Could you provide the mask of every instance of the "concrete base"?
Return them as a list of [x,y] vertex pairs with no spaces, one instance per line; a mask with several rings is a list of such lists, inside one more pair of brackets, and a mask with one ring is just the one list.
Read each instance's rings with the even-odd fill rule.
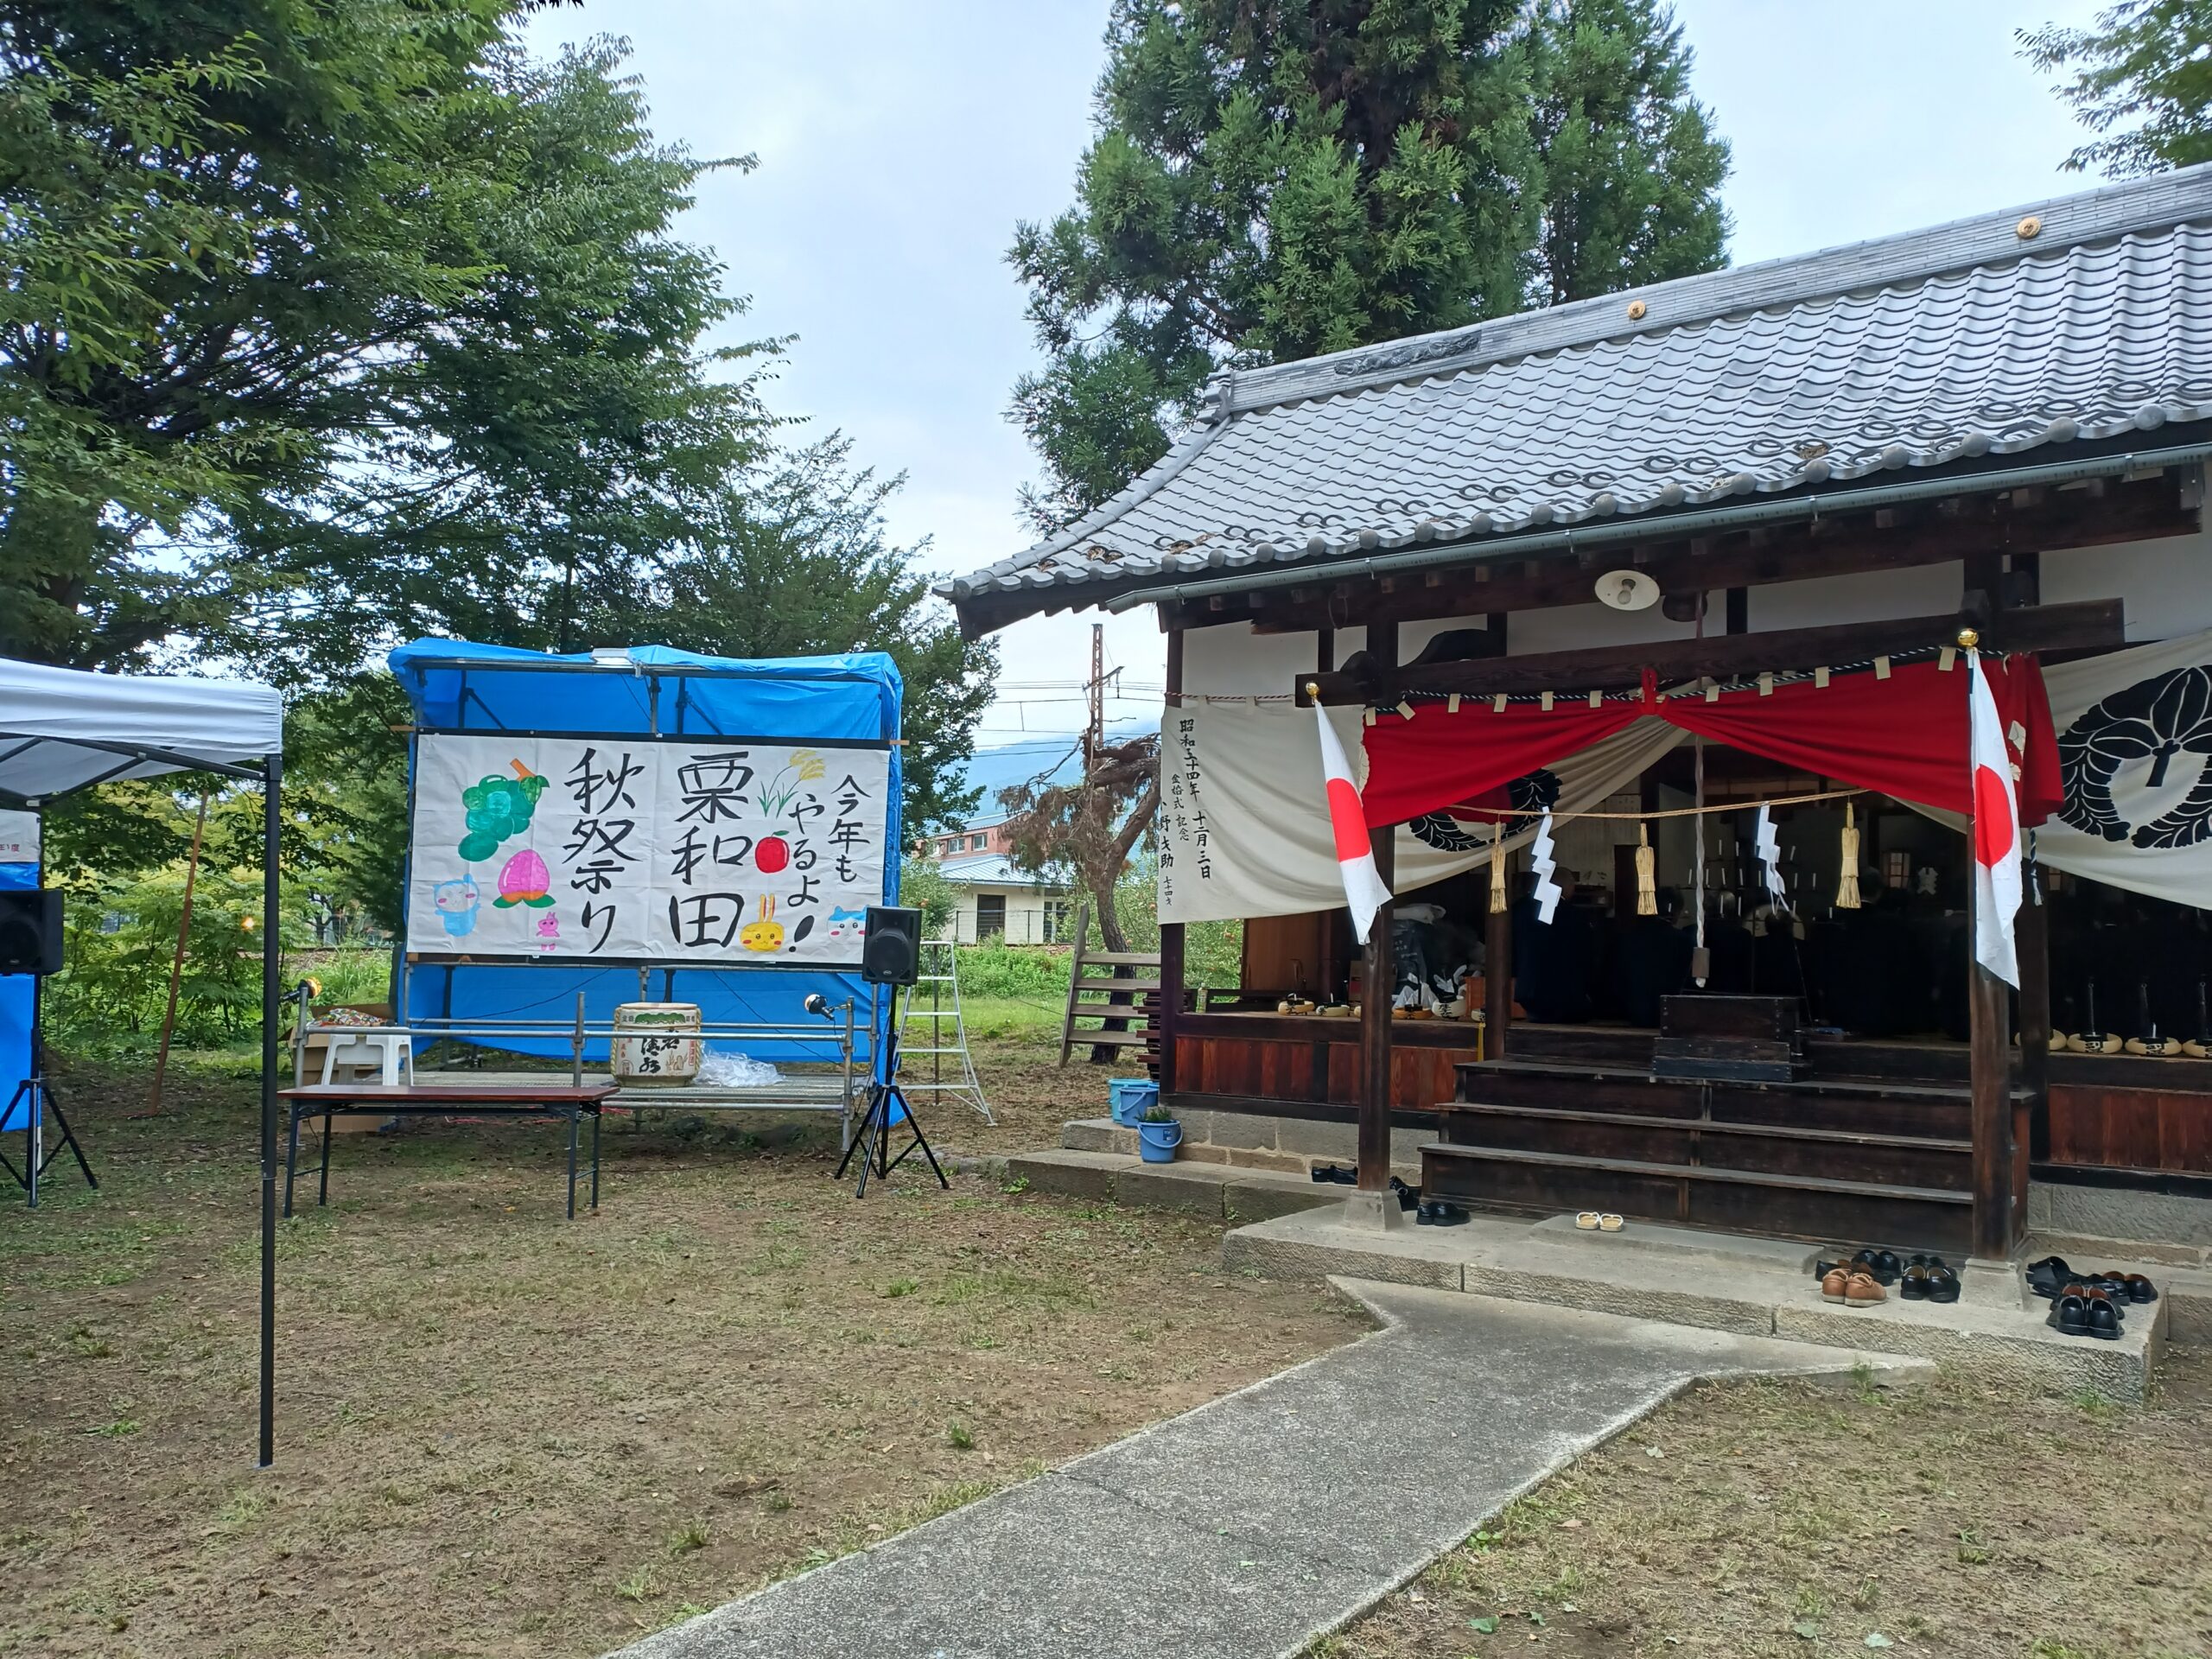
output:
[[1847,1308],[1822,1301],[1806,1247],[1782,1242],[1735,1239],[1632,1222],[1620,1235],[1588,1235],[1547,1223],[1479,1214],[1465,1227],[1379,1231],[1346,1227],[1335,1211],[1314,1211],[1235,1230],[1224,1239],[1224,1264],[1236,1270],[1287,1279],[1340,1274],[1611,1313],[1755,1337],[1770,1337],[1946,1362],[2067,1390],[2089,1389],[2112,1399],[2140,1402],[2161,1349],[2171,1311],[2188,1303],[2181,1294],[2129,1311],[2124,1336],[2116,1343],[2059,1336],[2044,1324],[2047,1305],[2025,1297],[2013,1268],[1967,1268],[1974,1291],[1948,1306],[1892,1299],[1872,1309]]
[[1396,1192],[1387,1190],[1380,1192],[1356,1192],[1344,1200],[1339,1213],[1339,1224],[1351,1230],[1369,1232],[1391,1232],[1412,1225],[1412,1217],[1402,1210]]

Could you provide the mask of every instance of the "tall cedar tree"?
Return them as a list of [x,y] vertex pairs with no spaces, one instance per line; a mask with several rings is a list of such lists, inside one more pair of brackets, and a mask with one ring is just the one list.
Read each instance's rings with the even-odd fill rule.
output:
[[1044,478],[1022,498],[1036,528],[1049,533],[1096,506],[1162,454],[1208,375],[1221,365],[1269,363],[1388,340],[1720,265],[1727,226],[1717,199],[1728,155],[1688,86],[1691,59],[1668,10],[1648,0],[1115,0],[1094,140],[1079,166],[1077,204],[1049,225],[1020,225],[1009,259],[1030,289],[1028,312],[1048,363],[1017,383],[1012,412],[1039,454]]
[[2024,56],[2045,71],[2071,73],[2056,90],[2098,139],[2075,150],[2065,163],[2070,171],[2098,167],[2112,177],[2134,176],[2212,161],[2212,0],[2125,0],[2098,13],[2091,30],[2050,26],[2019,35]]
[[1542,181],[1536,303],[1553,305],[1721,267],[1731,224],[1719,195],[1729,167],[1730,148],[1714,132],[1711,112],[1690,93],[1691,54],[1669,10],[1652,0],[1542,0],[1529,30],[1536,175]]
[[[1160,457],[1213,370],[1337,351],[1721,266],[1729,224],[1718,200],[1729,152],[1688,88],[1692,60],[1669,10],[1654,0],[1115,0],[1097,100],[1097,134],[1079,166],[1077,204],[1048,226],[1021,224],[1008,258],[1030,289],[1028,312],[1048,364],[1017,382],[1012,414],[1037,449],[1045,477],[1022,500],[1040,534],[1060,529],[1101,504]],[[1074,864],[1116,938],[1112,889],[1157,800],[1156,756],[1109,751],[1080,785],[1008,795],[1026,865]]]

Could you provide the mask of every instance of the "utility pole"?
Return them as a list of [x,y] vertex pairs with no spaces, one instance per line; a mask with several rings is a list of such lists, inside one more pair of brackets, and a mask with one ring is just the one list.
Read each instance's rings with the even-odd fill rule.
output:
[[1087,778],[1103,746],[1103,623],[1093,622],[1092,631],[1090,677],[1086,684],[1088,701],[1088,721],[1084,741],[1084,771]]

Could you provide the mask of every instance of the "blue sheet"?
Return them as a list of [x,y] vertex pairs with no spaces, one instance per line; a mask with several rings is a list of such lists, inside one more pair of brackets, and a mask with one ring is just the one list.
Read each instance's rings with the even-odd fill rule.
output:
[[[38,981],[30,976],[0,976],[0,1133],[20,1132],[29,1127],[29,1109],[16,1101],[16,1090],[31,1071],[31,1027]],[[0,862],[0,889],[32,889],[39,886],[40,867],[29,862]]]
[[[721,736],[733,739],[896,741],[904,688],[894,661],[880,652],[779,659],[722,659],[652,645],[626,648],[626,665],[606,666],[591,654],[558,656],[460,641],[420,639],[393,650],[388,659],[423,728],[442,730]],[[637,969],[550,962],[522,965],[465,964],[435,961],[403,967],[399,1016],[409,1024],[448,1017],[472,1021],[573,1020],[576,994],[585,995],[587,1022],[605,1026],[618,1003],[639,1000]],[[868,988],[855,973],[749,965],[649,970],[649,999],[697,1002],[709,1023],[814,1024],[802,1006],[817,990],[834,1006],[853,997],[868,1054],[880,1052],[889,1010],[868,1042]],[[769,1061],[835,1060],[833,1044],[798,1042],[719,1044]],[[886,847],[902,848],[900,755],[892,747]],[[570,1039],[556,1032],[541,1039],[503,1038],[481,1046],[540,1055],[568,1056]],[[887,860],[882,902],[897,903],[899,872],[895,854]],[[588,1046],[587,1058],[603,1065],[609,1047],[603,1039]]]

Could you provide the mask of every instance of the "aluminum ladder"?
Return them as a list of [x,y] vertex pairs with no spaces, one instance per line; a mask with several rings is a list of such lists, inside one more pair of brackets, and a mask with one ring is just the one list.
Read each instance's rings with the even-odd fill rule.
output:
[[959,995],[954,940],[941,938],[922,940],[917,982],[906,991],[901,1015],[899,1048],[900,1087],[918,1104],[947,1103],[966,1104],[994,1127],[997,1122],[983,1093],[968,1045]]

